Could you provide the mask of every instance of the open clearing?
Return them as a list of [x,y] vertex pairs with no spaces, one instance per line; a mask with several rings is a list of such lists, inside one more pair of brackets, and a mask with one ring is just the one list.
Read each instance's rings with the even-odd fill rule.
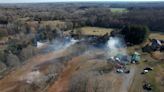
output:
[[[147,92],[149,91],[143,90],[143,87],[144,83],[149,83],[153,86],[153,90],[149,92],[162,92],[163,92],[164,88],[163,86],[164,80],[163,81],[164,75],[164,65],[163,61],[159,61],[151,57],[151,55],[147,54],[142,54],[143,59],[141,63],[137,65],[136,64],[137,69],[135,73],[135,75],[131,86],[130,87],[129,92]],[[146,74],[141,74],[141,73],[145,67],[153,67],[153,71],[151,71]],[[143,62],[144,60],[148,60],[147,62]]]
[[37,21],[28,21],[26,22],[30,27],[35,28],[36,28],[40,25],[40,26],[44,26],[44,27],[48,26],[52,29],[60,28],[58,29],[60,29],[68,27],[66,26],[66,22],[64,22],[59,20],[55,20],[53,21],[41,21],[39,25],[39,22]]
[[154,39],[164,40],[164,33],[156,32],[158,33],[151,33],[149,37],[153,39],[156,38]]
[[111,12],[116,13],[125,13],[129,11],[125,8],[110,8],[111,10]]
[[54,20],[56,21],[41,21],[41,25],[42,24],[45,26],[49,26],[53,29],[58,28],[65,28],[66,26],[65,22],[58,20]]
[[94,27],[81,27],[83,28],[79,28],[74,31],[76,33],[74,34],[79,34],[89,36],[89,35],[102,36],[106,34],[106,33],[110,34],[114,29],[110,28],[106,28]]

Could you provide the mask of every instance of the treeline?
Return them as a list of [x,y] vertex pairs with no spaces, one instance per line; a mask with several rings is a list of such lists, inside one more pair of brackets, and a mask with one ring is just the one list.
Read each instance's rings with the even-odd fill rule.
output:
[[48,19],[57,20],[71,21],[74,25],[74,27],[89,26],[93,26],[115,28],[120,28],[124,27],[124,25],[130,24],[145,25],[149,27],[152,31],[159,31],[163,32],[164,28],[164,16],[163,18],[164,13],[164,9],[150,9],[144,8],[146,9],[141,9],[129,8],[127,13],[119,14],[112,13],[110,9],[108,8],[91,8],[83,10],[73,9],[68,11],[64,9],[62,11],[58,10],[59,11],[51,15],[55,15],[55,16],[47,18],[37,15],[38,16],[33,18],[36,19],[39,17],[42,20],[50,20]]
[[164,9],[152,8],[128,8],[128,12],[122,13],[115,13],[111,12],[110,8],[106,7],[102,8],[98,7],[94,8],[88,7],[90,8],[82,8],[82,6],[77,7],[65,7],[61,8],[55,7],[57,8],[52,8],[47,6],[47,8],[32,9],[31,7],[25,8],[1,8],[0,11],[1,12],[0,19],[0,24],[4,24],[5,25],[10,24],[10,22],[12,22],[19,18],[29,18],[29,20],[34,21],[43,21],[56,20],[60,20],[69,22],[73,23],[73,28],[84,26],[91,26],[106,27],[117,28],[121,28],[125,25],[130,24],[134,24],[145,25],[149,27],[152,31],[159,31],[163,32],[164,28]]

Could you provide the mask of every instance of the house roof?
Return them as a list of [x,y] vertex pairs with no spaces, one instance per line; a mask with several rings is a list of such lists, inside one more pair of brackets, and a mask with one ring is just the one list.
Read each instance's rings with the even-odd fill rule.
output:
[[162,45],[161,41],[156,39],[153,39],[152,42],[151,46],[153,44],[155,44]]

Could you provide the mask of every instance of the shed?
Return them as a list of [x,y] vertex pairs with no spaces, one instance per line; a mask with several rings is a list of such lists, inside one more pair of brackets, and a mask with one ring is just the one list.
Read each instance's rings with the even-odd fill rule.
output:
[[153,50],[158,50],[156,49],[160,48],[161,44],[162,45],[161,41],[156,39],[152,39],[152,41],[150,45]]
[[131,58],[131,62],[134,63],[136,63],[140,61],[141,60],[141,56],[138,52],[134,52],[134,54],[132,54]]

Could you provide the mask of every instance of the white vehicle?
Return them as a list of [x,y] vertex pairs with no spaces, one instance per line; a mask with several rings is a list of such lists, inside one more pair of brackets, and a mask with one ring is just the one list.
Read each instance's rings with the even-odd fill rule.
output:
[[117,69],[116,72],[119,73],[123,73],[124,72],[123,69]]
[[143,73],[145,74],[149,72],[148,70],[144,70]]

